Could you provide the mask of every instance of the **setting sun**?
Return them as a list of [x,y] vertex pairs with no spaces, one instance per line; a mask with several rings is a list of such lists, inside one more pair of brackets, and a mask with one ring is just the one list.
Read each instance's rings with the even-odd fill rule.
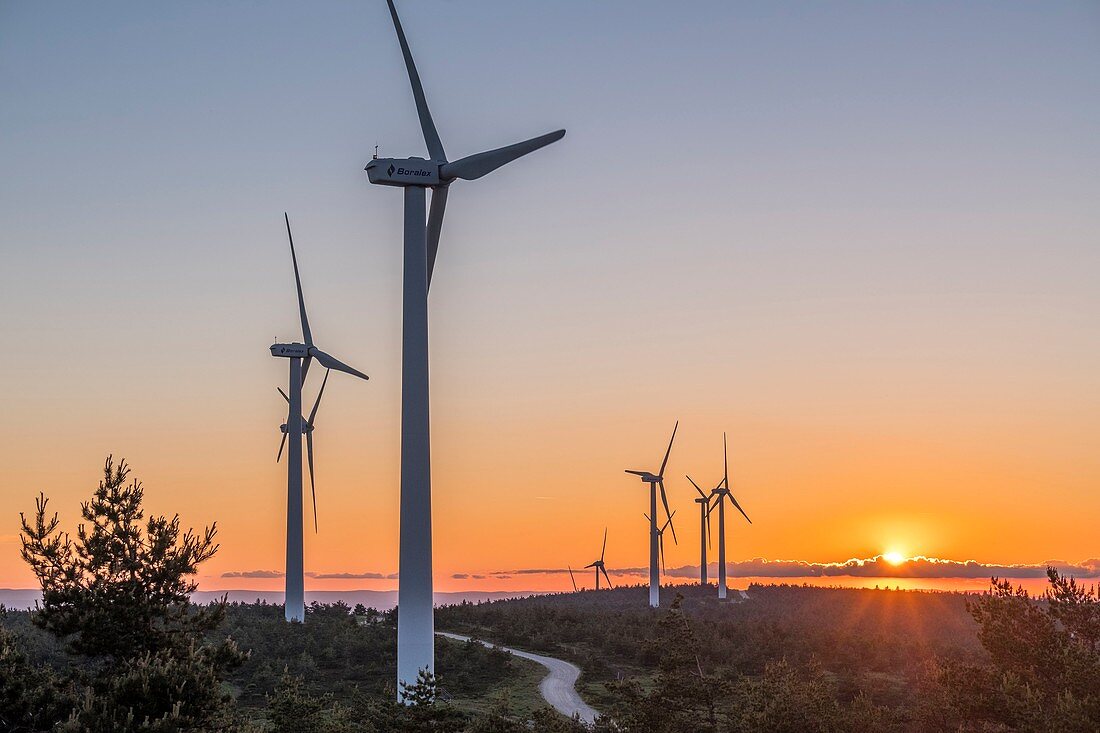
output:
[[906,559],[902,553],[895,551],[891,551],[883,553],[882,558],[887,562],[893,565],[901,565]]

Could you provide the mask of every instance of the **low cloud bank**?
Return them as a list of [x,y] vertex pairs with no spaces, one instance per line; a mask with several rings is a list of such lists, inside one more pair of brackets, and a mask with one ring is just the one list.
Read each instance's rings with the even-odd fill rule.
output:
[[[907,559],[899,564],[894,564],[879,556],[869,558],[854,558],[843,562],[819,563],[796,560],[770,560],[763,558],[727,563],[727,574],[731,577],[797,578],[802,577],[871,577],[894,578],[962,578],[976,579],[993,577],[1022,579],[1045,577],[1048,566],[1056,568],[1059,572],[1079,578],[1100,578],[1100,558],[1091,558],[1078,563],[1072,563],[1062,560],[1050,560],[1033,564],[991,564],[972,560],[960,561],[919,556]],[[491,572],[495,578],[517,575],[552,575],[568,573],[566,568],[536,568]],[[668,569],[664,574],[671,577],[684,578],[698,578],[699,566],[687,565]],[[623,568],[608,568],[608,573],[615,576],[644,576],[648,574],[648,567],[627,567]],[[708,573],[712,579],[717,576],[717,564],[713,563],[708,566]]]
[[[390,580],[399,578],[397,573],[386,574],[374,572],[351,573],[347,572],[330,573],[304,572],[305,576],[314,579],[326,580],[331,579],[386,579]],[[227,578],[272,579],[285,577],[285,572],[273,570],[249,570],[247,571],[229,571],[222,573],[221,578]]]

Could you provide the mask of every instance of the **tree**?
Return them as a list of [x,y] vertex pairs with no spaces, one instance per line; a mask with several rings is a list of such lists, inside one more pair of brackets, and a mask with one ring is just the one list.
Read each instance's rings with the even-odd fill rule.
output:
[[354,721],[351,711],[334,700],[331,692],[317,697],[305,690],[301,678],[284,673],[274,692],[269,699],[268,714],[273,733],[365,733],[371,733],[376,729],[368,722]]
[[[0,730],[10,733],[18,733],[48,730],[67,715],[64,693],[59,687],[58,681],[49,669],[31,664],[24,653],[16,646],[12,633],[0,624]],[[6,614],[5,609],[0,605],[0,621]]]
[[48,499],[40,493],[32,520],[21,514],[22,556],[37,576],[43,595],[32,622],[66,642],[69,652],[87,659],[75,682],[85,689],[66,726],[76,731],[138,731],[218,730],[230,727],[227,699],[220,686],[225,674],[246,659],[230,638],[208,643],[204,637],[218,627],[225,615],[224,602],[199,608],[189,601],[198,567],[217,552],[214,524],[198,535],[191,529],[181,533],[179,517],[153,516],[144,521],[142,484],[128,480],[130,467],[106,458],[103,477],[89,502],[81,504],[82,523],[78,526],[75,539],[61,530],[58,513],[48,514]]
[[658,626],[658,639],[651,645],[649,655],[657,659],[658,673],[653,690],[644,695],[637,683],[629,681],[615,685],[624,695],[625,703],[616,717],[627,731],[645,731],[649,733],[672,733],[688,730],[702,732],[719,730],[717,707],[718,700],[728,691],[728,684],[715,676],[705,674],[698,655],[699,646],[694,633],[682,609],[683,595],[678,594]]
[[1068,733],[1100,730],[1100,596],[1095,589],[1088,590],[1048,567],[1049,588],[1040,600],[1032,598],[1022,587],[1013,588],[1009,581],[993,578],[988,592],[968,603],[968,610],[979,626],[978,635],[989,656],[990,664],[980,665],[945,662],[934,671],[933,680],[937,702],[924,712],[923,726],[928,729],[949,730],[977,728]]

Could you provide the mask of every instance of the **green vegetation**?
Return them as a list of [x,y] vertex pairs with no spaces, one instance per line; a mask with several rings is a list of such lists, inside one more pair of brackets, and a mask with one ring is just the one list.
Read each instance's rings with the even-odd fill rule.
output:
[[225,731],[284,733],[513,733],[648,733],[780,731],[824,732],[1023,731],[1071,733],[1100,730],[1100,596],[1051,570],[1049,591],[1037,600],[999,580],[983,595],[753,585],[744,603],[718,603],[712,588],[682,587],[670,609],[649,610],[642,587],[445,607],[436,614],[438,627],[568,659],[582,667],[582,695],[607,715],[588,727],[546,708],[536,691],[542,668],[480,643],[439,640],[436,672],[403,691],[410,705],[399,705],[394,687],[397,613],[339,604],[310,606],[305,624],[287,624],[281,607],[262,603],[194,605],[188,601],[197,567],[217,551],[214,526],[200,533],[180,530],[178,518],[143,517],[141,485],[108,458],[103,479],[81,511],[83,523],[71,538],[40,496],[34,513],[23,521],[23,555],[40,580],[44,598],[37,612],[0,612],[0,732]]

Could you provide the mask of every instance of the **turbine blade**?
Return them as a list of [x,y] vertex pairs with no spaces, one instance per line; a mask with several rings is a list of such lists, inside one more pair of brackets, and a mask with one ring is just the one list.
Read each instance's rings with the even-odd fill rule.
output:
[[313,448],[313,443],[312,432],[306,432],[307,455],[310,478],[313,511],[315,524],[315,532],[318,532],[317,515],[317,510],[315,488]]
[[664,549],[663,542],[663,533],[659,535],[659,546],[662,574],[667,574],[666,570],[665,561]]
[[607,582],[609,589],[613,589],[613,585],[608,575],[605,567],[600,566],[600,570],[602,571],[605,578]]
[[686,477],[692,485],[693,485],[700,496],[706,498],[706,495],[696,483],[690,476],[686,475]]
[[674,426],[674,430],[659,471],[657,475],[663,477],[663,476],[670,454],[671,450],[678,426],[678,419]]
[[707,545],[709,549],[711,546],[711,509],[709,501],[707,505],[706,516],[706,535]]
[[567,566],[569,573],[574,592],[577,592],[577,587],[574,575],[571,567]]
[[648,472],[643,471],[631,470],[625,470],[626,473],[639,476],[645,476]]
[[398,37],[411,85],[418,114],[425,140],[431,159],[437,161],[446,161],[446,155],[426,101],[425,94],[394,4],[393,0],[387,0],[390,12]]
[[731,502],[740,512],[746,519],[752,525],[752,521],[746,514],[732,494],[728,494],[729,498]]
[[584,569],[595,567],[596,567],[596,561],[585,566],[584,565]]
[[[666,516],[671,520],[672,513],[669,510],[669,506],[667,500],[663,480],[659,480],[658,484],[663,505],[666,512]],[[675,531],[673,527],[673,533],[675,539]]]
[[277,387],[277,391],[282,395],[284,399],[288,404],[290,403],[290,399],[286,393],[280,388],[282,387]]
[[448,193],[448,185],[442,185],[432,189],[432,194],[427,226],[427,283],[429,287],[431,280],[437,253]]
[[303,361],[301,373],[301,384],[304,386],[309,369],[313,358],[312,355],[307,355]]
[[724,464],[724,477],[723,479],[726,489],[729,489],[728,470],[728,457],[726,433],[723,431],[723,442]]
[[605,532],[603,541],[603,545],[601,551],[601,556],[600,561],[603,562],[606,548],[607,536],[607,529],[605,526]]
[[328,378],[331,370],[326,370],[326,373],[319,391],[307,421],[306,421],[311,428],[315,427],[314,419],[317,413]]
[[[301,283],[298,265],[289,222],[288,214],[284,212],[285,221],[292,254],[292,260],[295,278],[303,336],[306,346],[312,346],[312,337],[308,322]],[[303,380],[305,375],[303,371]]]
[[312,346],[309,352],[311,356],[315,357],[320,363],[328,369],[333,369],[347,373],[365,380],[370,379],[367,375],[341,362],[330,355]]
[[561,139],[565,134],[565,130],[559,130],[521,142],[465,157],[454,162],[444,164],[440,169],[440,178],[445,181],[460,178],[466,180],[475,180],[514,160]]
[[277,463],[281,461],[281,456],[285,447],[287,439],[287,432],[283,432],[279,450],[277,458]]

